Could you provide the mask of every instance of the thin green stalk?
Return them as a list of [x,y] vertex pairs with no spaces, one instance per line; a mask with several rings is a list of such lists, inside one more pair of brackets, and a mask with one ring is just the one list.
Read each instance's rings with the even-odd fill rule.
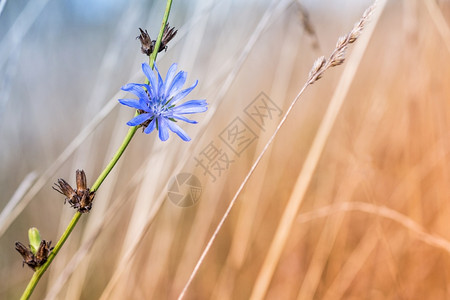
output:
[[[119,148],[109,163],[99,176],[92,186],[90,190],[93,192],[97,191],[100,186],[113,168],[131,141],[133,137],[139,126],[134,126],[129,129],[127,134],[124,140]],[[137,116],[137,111],[136,114]]]
[[166,7],[162,22],[160,29],[160,31],[155,44],[155,48],[151,55],[149,59],[149,64],[152,69],[153,69],[157,54],[159,50],[162,38],[168,19],[172,3],[172,0],[167,0]]
[[[45,264],[36,270],[26,288],[20,299],[23,300],[29,299],[38,282],[50,265],[75,227],[82,214],[80,212],[76,212],[63,234],[50,254]],[[129,144],[139,126],[134,126],[129,129],[127,134],[122,143],[111,160],[91,187],[91,191],[96,192],[122,155]],[[149,59],[149,66],[153,69],[164,31],[169,15],[172,3],[172,0],[167,0],[166,8],[159,34],[155,44],[155,48]],[[148,83],[148,79],[146,79],[146,83]]]

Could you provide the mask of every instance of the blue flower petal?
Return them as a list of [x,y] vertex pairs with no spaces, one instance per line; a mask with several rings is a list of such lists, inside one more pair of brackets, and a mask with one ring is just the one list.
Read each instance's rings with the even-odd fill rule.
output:
[[175,77],[173,80],[173,81],[170,86],[166,86],[166,90],[165,95],[166,99],[170,99],[175,96],[185,83],[186,82],[187,74],[186,72],[182,71],[180,71]]
[[164,95],[167,96],[168,96],[169,87],[170,87],[174,79],[177,66],[176,62],[175,64],[174,62],[169,69],[166,75],[165,82],[165,86]]
[[194,84],[190,87],[180,92],[173,97],[170,103],[172,105],[174,105],[190,93],[197,85],[198,84],[198,80],[196,80]]
[[139,84],[129,83],[122,87],[121,89],[125,91],[130,92],[136,95],[139,99],[143,99],[145,101],[149,101],[148,95],[147,94],[144,89],[142,89],[141,84]]
[[[123,87],[125,87],[129,85],[134,85],[136,89],[139,89],[140,87],[141,91],[144,87],[147,90],[151,90],[151,86],[147,84],[131,83],[128,84]],[[122,90],[126,90],[124,89],[122,88]],[[147,93],[146,94],[148,97]],[[127,89],[126,91],[128,91]],[[145,93],[145,90],[144,91]]]
[[148,134],[152,132],[153,132],[153,131],[156,127],[156,118],[154,118],[150,123],[144,130],[144,133]]
[[172,118],[176,119],[192,124],[197,124],[198,122],[194,120],[191,120],[183,116],[175,114],[174,115],[173,113]]
[[[149,98],[150,102],[155,102],[151,99],[155,99],[158,98],[151,95],[155,95],[154,94],[153,90],[151,86],[147,84],[142,84],[134,83],[132,84],[136,86],[136,89],[142,88],[140,89],[143,90],[145,94],[146,99],[142,99],[144,98],[137,96],[144,101],[148,102],[147,98],[148,100]],[[148,93],[146,92],[147,90],[148,92]],[[150,98],[149,96],[150,94]]]
[[207,105],[206,100],[191,100],[173,108],[172,111],[175,114],[188,114],[199,113],[207,111]]
[[142,65],[142,69],[144,73],[148,79],[151,87],[152,87],[152,96],[156,97],[159,95],[157,79],[153,71],[147,63],[143,63]]
[[151,113],[143,113],[145,114],[140,114],[128,122],[127,121],[127,125],[132,126],[136,126],[141,124],[148,120],[152,115]]
[[122,104],[130,107],[143,110],[147,112],[149,112],[151,111],[144,101],[141,99],[119,99],[118,101]]
[[184,141],[190,141],[191,139],[183,129],[182,129],[176,124],[174,122],[168,121],[167,124],[170,130],[175,133]]
[[162,99],[164,95],[163,96],[164,90],[164,83],[159,71],[155,62],[154,66],[156,71],[157,71],[158,77],[158,95],[157,93],[159,99]]
[[158,118],[159,124],[159,137],[161,141],[165,141],[169,138],[169,134],[167,122],[169,122],[164,118]]

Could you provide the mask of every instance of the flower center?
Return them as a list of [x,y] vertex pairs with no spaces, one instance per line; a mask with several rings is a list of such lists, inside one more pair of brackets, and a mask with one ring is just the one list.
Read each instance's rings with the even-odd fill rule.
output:
[[152,108],[153,114],[157,116],[164,116],[167,112],[169,110],[168,106],[163,104],[159,102],[155,104],[154,104]]

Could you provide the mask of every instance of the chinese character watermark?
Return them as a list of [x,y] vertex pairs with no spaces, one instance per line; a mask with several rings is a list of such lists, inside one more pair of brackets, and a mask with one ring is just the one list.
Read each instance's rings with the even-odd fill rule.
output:
[[213,182],[215,182],[216,178],[221,176],[223,171],[225,171],[229,169],[230,164],[234,162],[234,160],[231,160],[226,152],[222,149],[218,147],[211,141],[199,154],[198,156],[193,158],[196,162],[196,167],[201,167],[203,170],[203,175],[210,177]]
[[256,132],[260,130],[265,131],[267,127],[278,121],[282,114],[282,110],[265,93],[261,92],[244,110],[244,114],[236,117],[220,132],[217,139],[213,140],[194,157],[196,168],[200,168],[202,175],[214,182],[225,173],[236,160],[248,149],[250,148],[259,137]]
[[238,156],[251,144],[256,140],[258,136],[251,130],[249,126],[244,123],[238,116],[221,132],[219,136],[222,141],[224,141],[227,146]]
[[[256,142],[260,139],[264,132],[278,123],[282,115],[282,110],[264,92],[260,92],[245,108],[239,115],[234,117],[223,130],[196,154],[193,158],[195,171],[192,171],[200,177],[205,177],[212,182],[215,182],[231,169],[234,163],[238,161],[248,149],[254,149],[258,146]],[[181,173],[172,179],[168,187],[168,197],[173,204],[182,207],[188,207],[193,205],[198,202],[202,193],[202,186],[199,179],[190,173]]]
[[263,91],[245,108],[244,112],[265,132],[265,126],[270,122],[276,117],[280,117],[282,115],[282,111]]

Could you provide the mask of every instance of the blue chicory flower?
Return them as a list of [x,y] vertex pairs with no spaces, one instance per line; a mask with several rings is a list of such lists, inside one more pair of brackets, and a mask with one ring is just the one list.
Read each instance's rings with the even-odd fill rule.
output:
[[142,125],[146,134],[150,133],[156,128],[159,132],[159,136],[160,140],[165,141],[169,138],[169,129],[180,137],[183,141],[189,141],[192,139],[176,123],[178,120],[193,124],[198,123],[183,116],[185,115],[204,112],[208,109],[206,100],[191,100],[178,105],[178,102],[188,95],[198,84],[198,80],[191,86],[187,89],[181,90],[186,80],[187,73],[183,71],[176,73],[177,64],[174,62],[168,71],[164,82],[155,63],[155,68],[157,72],[158,79],[147,63],[142,63],[142,69],[149,81],[149,84],[145,84],[129,83],[120,89],[134,94],[140,99],[118,99],[121,104],[137,109],[140,114],[135,117],[126,124],[132,126]]

